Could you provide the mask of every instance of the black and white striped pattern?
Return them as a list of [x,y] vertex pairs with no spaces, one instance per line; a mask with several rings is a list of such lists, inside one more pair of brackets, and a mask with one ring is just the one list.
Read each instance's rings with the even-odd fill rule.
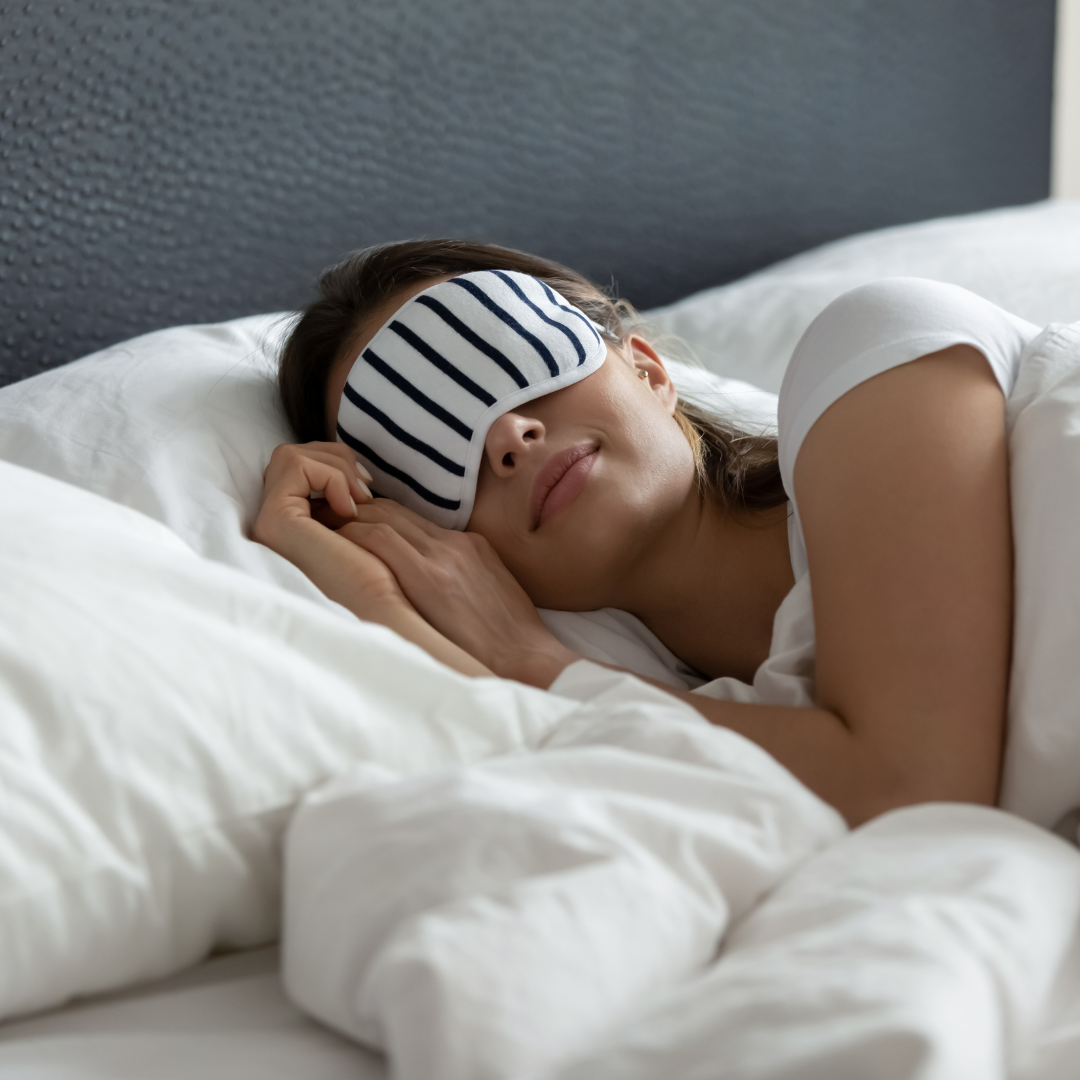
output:
[[596,326],[585,315],[540,280],[514,271],[475,271],[435,285],[407,301],[376,334],[352,367],[339,408],[337,433],[373,475],[375,492],[398,501],[445,528],[465,529],[470,516],[487,433],[494,420],[519,405],[572,384],[595,371],[606,358],[606,346]]

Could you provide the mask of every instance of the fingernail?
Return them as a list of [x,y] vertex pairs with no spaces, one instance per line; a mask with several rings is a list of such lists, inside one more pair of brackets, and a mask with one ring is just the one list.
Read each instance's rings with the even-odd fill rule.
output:
[[364,493],[368,499],[374,499],[371,491],[366,484],[361,481],[358,481],[359,486]]
[[356,464],[356,468],[361,477],[369,483],[373,482],[373,477],[367,469],[362,466],[358,461]]
[[355,502],[350,498],[350,503],[354,518],[357,514],[357,507]]

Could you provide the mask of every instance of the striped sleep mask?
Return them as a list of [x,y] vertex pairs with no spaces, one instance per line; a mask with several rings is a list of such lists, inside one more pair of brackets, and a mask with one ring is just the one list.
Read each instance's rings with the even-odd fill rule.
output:
[[511,271],[474,271],[435,285],[408,300],[375,335],[351,368],[339,407],[336,434],[372,473],[376,493],[396,500],[442,527],[464,530],[470,518],[486,437],[493,421],[519,405],[575,383],[595,371],[606,359],[606,345],[597,327],[583,313],[537,278]]

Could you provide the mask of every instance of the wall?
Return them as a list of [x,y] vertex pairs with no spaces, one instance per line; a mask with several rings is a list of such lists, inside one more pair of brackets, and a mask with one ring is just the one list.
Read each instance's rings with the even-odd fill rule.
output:
[[1053,195],[1063,198],[1080,199],[1080,0],[1058,0],[1056,42],[1052,171],[1051,191]]
[[829,240],[869,229],[1044,199],[1049,191],[1055,0],[783,0],[544,0],[544,4],[483,0],[78,0],[0,0],[0,385],[160,326],[212,321],[303,304],[319,271],[352,247],[418,235],[480,237],[550,256],[618,288],[641,307],[659,305]]

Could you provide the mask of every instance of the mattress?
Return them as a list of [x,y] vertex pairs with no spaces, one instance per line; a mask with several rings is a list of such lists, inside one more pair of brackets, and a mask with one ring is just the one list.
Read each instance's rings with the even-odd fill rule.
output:
[[381,1059],[305,1017],[285,998],[279,978],[277,948],[264,948],[216,957],[176,977],[131,991],[97,997],[71,1006],[0,1027],[0,1079],[5,1080],[187,1080],[297,1080],[382,1080],[386,1073]]

